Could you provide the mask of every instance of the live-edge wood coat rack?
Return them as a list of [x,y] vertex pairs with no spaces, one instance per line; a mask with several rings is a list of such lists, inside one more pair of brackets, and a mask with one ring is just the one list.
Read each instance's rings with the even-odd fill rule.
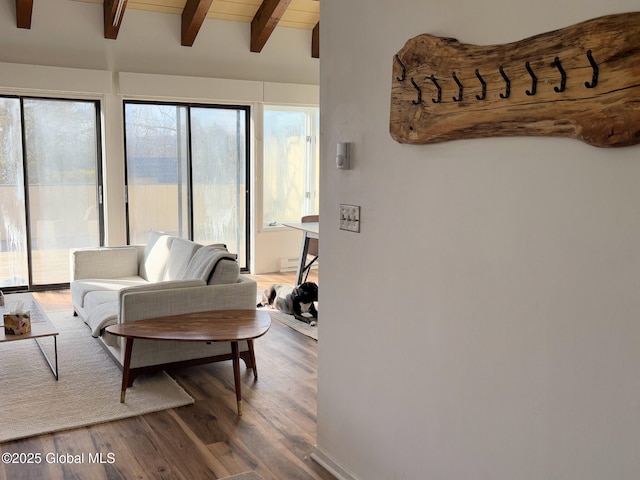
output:
[[640,12],[605,16],[508,44],[487,46],[464,44],[455,39],[424,34],[408,40],[405,45],[393,58],[390,125],[391,136],[400,143],[423,144],[466,138],[498,136],[559,136],[575,138],[595,146],[604,147],[628,146],[640,143]]

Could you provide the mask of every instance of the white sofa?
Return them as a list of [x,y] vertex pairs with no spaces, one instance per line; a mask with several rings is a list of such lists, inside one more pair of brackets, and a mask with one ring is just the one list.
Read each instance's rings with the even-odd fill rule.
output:
[[[235,255],[228,252],[223,244],[203,246],[194,242],[158,232],[151,232],[147,245],[75,249],[70,252],[71,280],[70,288],[74,312],[83,319],[121,368],[124,361],[124,339],[109,334],[105,329],[108,325],[190,312],[230,309],[255,309],[257,287],[254,281],[241,275]],[[131,360],[131,384],[138,374],[231,359],[231,347],[229,343],[173,342],[139,340],[135,342]],[[249,368],[253,367],[246,342],[240,342],[240,354]]]

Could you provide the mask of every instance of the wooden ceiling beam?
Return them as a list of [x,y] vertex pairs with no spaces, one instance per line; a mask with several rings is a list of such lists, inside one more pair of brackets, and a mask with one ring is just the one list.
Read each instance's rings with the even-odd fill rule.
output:
[[104,14],[104,38],[109,39],[116,39],[118,35],[120,26],[127,6],[127,0],[104,0],[103,8]]
[[312,58],[319,58],[320,56],[320,33],[319,22],[318,22],[313,29],[312,34]]
[[33,0],[15,0],[16,10],[17,28],[31,29],[31,25],[33,5]]
[[283,15],[291,2],[291,0],[263,0],[251,23],[251,35],[250,48],[251,52],[261,52],[264,46]]
[[199,31],[207,15],[213,1],[214,0],[188,0],[182,13],[181,30],[181,44],[184,46],[192,46]]

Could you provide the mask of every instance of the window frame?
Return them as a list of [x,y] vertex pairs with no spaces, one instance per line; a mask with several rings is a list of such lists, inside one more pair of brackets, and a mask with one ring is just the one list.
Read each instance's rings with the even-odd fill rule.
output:
[[126,111],[127,104],[140,105],[151,105],[185,107],[186,111],[187,133],[187,163],[186,167],[187,177],[187,190],[188,210],[187,227],[189,240],[194,240],[192,157],[191,112],[191,108],[205,108],[243,111],[245,116],[244,134],[245,162],[245,190],[244,194],[245,212],[244,241],[245,257],[244,265],[239,265],[243,273],[248,272],[251,264],[251,192],[252,136],[252,105],[229,103],[209,103],[182,101],[164,101],[149,99],[141,99],[123,98],[122,103],[122,117],[124,173],[125,201],[125,221],[126,243],[130,244],[131,239],[130,232],[130,220],[128,188],[129,184]]
[[304,112],[306,115],[306,141],[304,165],[304,196],[301,216],[308,215],[319,215],[319,167],[320,163],[319,142],[320,114],[318,105],[291,105],[271,103],[263,105],[260,114],[260,123],[262,143],[260,150],[260,157],[262,161],[262,173],[260,189],[260,228],[264,231],[270,231],[283,229],[283,222],[301,221],[300,219],[278,220],[269,222],[266,220],[264,199],[265,189],[264,162],[265,158],[264,146],[265,126],[265,111]]
[[30,205],[30,188],[28,167],[27,144],[25,124],[25,102],[30,100],[43,101],[80,102],[94,105],[95,118],[96,178],[95,189],[98,220],[98,246],[104,246],[106,229],[105,224],[103,141],[104,128],[103,123],[103,100],[93,97],[80,95],[72,97],[65,95],[55,96],[57,95],[17,94],[0,92],[0,98],[14,99],[19,102],[22,151],[21,165],[23,178],[23,188],[26,228],[25,232],[26,240],[27,285],[5,286],[1,288],[7,292],[24,290],[25,286],[31,291],[47,290],[53,288],[64,288],[70,282],[46,283],[34,284],[33,237],[32,215]]

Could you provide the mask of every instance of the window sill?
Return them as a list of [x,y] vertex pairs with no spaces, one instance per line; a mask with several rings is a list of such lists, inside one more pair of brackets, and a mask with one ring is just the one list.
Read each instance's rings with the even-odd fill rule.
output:
[[267,224],[262,226],[262,231],[265,232],[276,232],[288,230],[292,230],[290,228],[285,226],[282,222],[273,222],[275,223]]

